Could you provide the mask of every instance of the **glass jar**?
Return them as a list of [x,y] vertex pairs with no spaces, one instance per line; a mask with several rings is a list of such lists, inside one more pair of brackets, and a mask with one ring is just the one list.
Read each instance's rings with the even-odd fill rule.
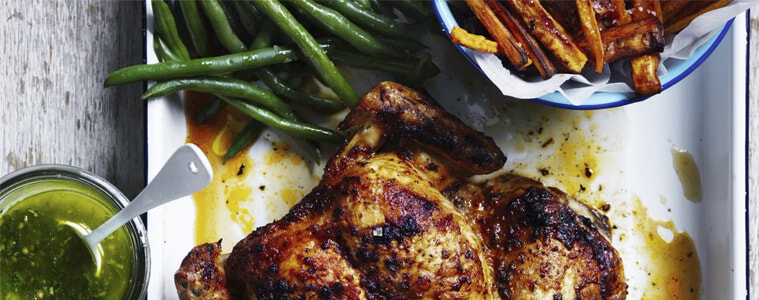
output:
[[[82,254],[80,245],[69,241],[73,240],[68,228],[60,227],[65,222],[74,222],[92,230],[126,206],[130,202],[116,187],[98,176],[74,167],[58,165],[41,165],[21,169],[0,178],[0,258],[3,270],[0,274],[0,288],[6,293],[16,293],[17,298],[25,298],[31,294],[38,298],[58,298],[62,297],[112,299],[144,299],[149,281],[150,257],[146,231],[142,221],[139,217],[130,221],[101,242],[101,246],[106,249],[102,271],[90,274],[93,268],[83,269],[87,262],[78,264],[74,257],[78,255],[78,259],[92,258],[88,252]],[[63,272],[65,276],[58,275],[51,279],[44,276],[52,276],[53,272]],[[61,255],[67,249],[72,249],[69,254]],[[83,281],[82,286],[76,285]]]

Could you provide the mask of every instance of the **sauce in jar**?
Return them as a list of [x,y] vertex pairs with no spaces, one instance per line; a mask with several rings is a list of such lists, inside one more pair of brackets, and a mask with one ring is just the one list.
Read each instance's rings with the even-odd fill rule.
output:
[[137,255],[144,251],[135,244],[130,225],[121,227],[102,241],[102,264],[100,272],[96,273],[94,261],[84,242],[66,222],[79,224],[91,231],[116,213],[119,207],[113,204],[114,200],[102,191],[87,183],[64,176],[50,176],[20,182],[0,192],[0,271],[0,299],[128,299],[144,293],[141,288],[135,295],[134,286],[144,285],[140,280],[146,280],[147,276],[135,276],[135,272],[144,272],[136,262],[144,264],[144,256]]

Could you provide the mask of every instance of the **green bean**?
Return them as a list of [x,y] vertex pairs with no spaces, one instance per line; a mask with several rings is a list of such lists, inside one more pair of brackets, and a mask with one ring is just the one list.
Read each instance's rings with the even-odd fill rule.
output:
[[[200,123],[222,110],[227,104],[217,96],[215,96],[202,108],[196,113],[193,119],[196,123]],[[154,45],[157,56],[162,56],[164,61],[181,60],[168,50],[162,40],[156,35],[154,35]]]
[[355,0],[356,3],[367,9],[372,9],[371,4],[369,1],[370,0]]
[[202,57],[207,57],[211,55],[211,49],[210,42],[204,16],[200,13],[195,0],[184,0],[179,2],[180,8],[191,40],[198,55]]
[[400,51],[403,51],[407,53],[415,53],[424,50],[429,48],[417,40],[408,39],[406,38],[401,39],[378,37],[382,42]]
[[265,126],[259,122],[255,120],[251,120],[238,134],[230,145],[225,154],[222,161],[222,164],[226,163],[227,160],[233,157],[239,153],[249,145],[254,142],[265,128]]
[[366,0],[369,1],[372,9],[376,12],[388,18],[394,19],[397,17],[394,12],[392,7],[388,4],[387,5],[387,1],[375,0]]
[[432,11],[421,1],[413,0],[395,0],[393,1],[388,1],[392,6],[399,10],[405,15],[409,17],[413,18],[417,20],[426,20],[432,15]]
[[359,97],[339,71],[329,59],[324,51],[316,41],[282,4],[275,0],[258,0],[252,2],[277,25],[279,29],[292,39],[299,47],[307,60],[312,64],[317,73],[319,73],[327,85],[337,94],[340,99],[350,107],[354,107],[359,102]]
[[276,29],[274,24],[269,21],[265,21],[261,26],[259,33],[254,39],[250,46],[250,49],[258,49],[268,47],[271,45],[273,39],[273,35]]
[[146,91],[142,96],[143,99],[160,96],[165,96],[183,90],[189,90],[212,93],[221,96],[237,97],[252,101],[269,109],[288,120],[293,121],[297,121],[298,117],[287,104],[283,102],[275,95],[270,91],[248,82],[231,78],[216,77],[214,78],[197,78],[179,79],[161,82],[155,84]]
[[440,73],[440,71],[431,60],[431,56],[427,54],[417,61],[408,61],[376,58],[349,51],[335,49],[330,51],[330,58],[339,63],[358,68],[378,70],[390,73],[402,79],[408,85],[416,88],[420,87],[426,79],[434,76]]
[[227,21],[232,29],[232,31],[243,43],[245,45],[251,41],[253,35],[249,34],[249,30],[245,28],[245,24],[241,18],[239,13],[237,9],[234,4],[237,0],[233,1],[217,0],[223,11]]
[[183,60],[172,52],[163,40],[157,35],[153,35],[153,46],[157,57],[162,61],[166,61]]
[[330,113],[340,111],[345,107],[343,103],[327,98],[321,97],[298,91],[289,86],[270,70],[263,68],[255,70],[256,74],[274,93],[301,105],[307,106],[319,111]]
[[214,96],[209,102],[194,115],[193,121],[197,123],[201,123],[205,121],[210,117],[214,115],[223,109],[227,104],[217,96]]
[[369,69],[387,72],[398,75],[405,74],[416,67],[416,62],[396,59],[378,58],[358,53],[344,49],[336,49],[330,51],[329,56],[332,60],[338,63],[354,67],[365,69]]
[[[276,94],[283,97],[298,100],[305,98],[318,110],[334,112],[343,108],[342,103],[329,99],[322,100],[323,98],[300,92],[287,86],[277,77],[275,73],[267,68],[263,67],[257,69],[251,70],[254,75],[262,81]],[[276,27],[269,21],[265,21],[259,33],[251,44],[251,49],[256,49],[270,46]],[[308,158],[314,161],[320,161],[320,154],[316,145],[298,140],[295,140],[309,157]],[[330,109],[336,105],[339,107],[336,109]]]
[[223,46],[228,50],[233,53],[241,52],[246,50],[245,44],[239,39],[233,30],[221,5],[215,0],[200,0],[201,6]]
[[404,37],[408,37],[408,33],[404,25],[392,19],[380,14],[373,12],[370,7],[365,7],[358,3],[351,0],[322,0],[319,2],[337,11],[352,21],[369,29],[388,36],[401,38]]
[[307,17],[318,26],[339,37],[347,42],[357,49],[366,53],[379,56],[401,56],[398,52],[386,45],[385,45],[361,28],[336,11],[332,9],[319,4],[311,0],[290,0],[285,2],[297,10],[301,14]]
[[185,59],[190,59],[189,53],[179,37],[176,25],[175,20],[169,7],[166,3],[161,0],[152,0],[151,3],[153,10],[156,32],[168,47],[168,49],[178,57]]
[[320,127],[305,123],[289,121],[265,109],[258,107],[251,103],[231,97],[220,96],[220,98],[229,104],[269,127],[285,132],[291,135],[307,139],[328,142],[335,144],[342,144],[345,140],[344,136],[337,132]]
[[[299,91],[289,86],[272,71],[267,68],[260,68],[254,70],[255,75],[260,79],[277,95],[302,105],[310,107],[322,112],[335,112],[341,110],[345,107],[343,103],[331,99],[313,95]],[[262,27],[262,29],[251,45],[252,48],[267,47],[272,40],[272,36],[276,29],[271,22],[266,22]]]
[[[147,65],[137,65],[126,67],[109,74],[104,83],[105,87],[146,80],[164,80],[201,75],[228,73],[270,65],[290,62],[298,59],[298,53],[289,48],[274,46],[274,47],[248,51],[240,53],[214,57],[194,59],[185,61],[170,61]],[[315,47],[323,51],[318,43]]]
[[296,89],[300,87],[305,83],[307,79],[311,78],[313,75],[311,71],[307,68],[304,67],[303,69],[296,73],[290,73],[288,79],[287,77],[286,83],[288,86],[296,88]]
[[257,13],[251,4],[245,1],[237,1],[232,1],[232,5],[233,5],[245,30],[252,36],[256,36],[258,32],[257,30],[259,26],[257,25],[261,22],[257,18]]
[[[227,159],[237,154],[255,139],[265,127],[257,121],[252,120],[241,133],[240,132],[226,152],[222,163],[225,163]],[[288,107],[267,91],[256,86],[243,82],[237,81],[237,85],[242,84],[244,89],[253,89],[253,92],[264,92],[265,95],[256,97],[258,102],[264,104],[269,103],[268,105],[278,111],[290,121],[299,121],[294,113]],[[196,114],[196,122],[202,121],[221,110],[226,104],[217,93],[211,101]],[[320,155],[317,147],[311,143],[299,140],[295,140],[301,147],[310,160],[316,161],[320,161]],[[262,39],[261,43],[268,42]],[[157,91],[161,87],[155,87]],[[264,67],[260,70],[266,70]]]

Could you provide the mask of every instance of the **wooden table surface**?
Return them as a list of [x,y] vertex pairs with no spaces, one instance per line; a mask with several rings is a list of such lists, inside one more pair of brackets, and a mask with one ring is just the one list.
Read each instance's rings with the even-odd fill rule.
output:
[[[87,169],[111,181],[129,197],[135,196],[145,183],[146,148],[145,139],[145,104],[138,100],[143,88],[140,83],[106,89],[101,86],[107,73],[125,66],[141,63],[143,56],[142,12],[144,7],[141,1],[65,0],[16,0],[0,5],[0,68],[2,75],[0,86],[0,175],[25,166],[46,163],[67,164]],[[750,47],[750,128],[749,175],[750,211],[757,211],[758,201],[759,158],[756,152],[759,148],[759,109],[754,104],[759,97],[759,57],[759,39],[752,39]],[[759,270],[759,257],[756,231],[759,219],[755,213],[750,218],[750,270]],[[759,274],[751,271],[752,299],[759,299]],[[759,35],[759,16],[750,21],[751,36]]]

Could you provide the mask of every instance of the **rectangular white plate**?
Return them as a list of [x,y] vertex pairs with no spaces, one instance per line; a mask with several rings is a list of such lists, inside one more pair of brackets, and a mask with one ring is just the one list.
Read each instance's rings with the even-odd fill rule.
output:
[[[623,228],[626,220],[613,217],[631,209],[625,202],[639,197],[653,219],[673,221],[678,231],[687,231],[693,239],[701,264],[703,299],[745,299],[747,275],[746,252],[746,49],[747,35],[745,14],[735,19],[731,32],[700,68],[674,87],[644,102],[620,108],[589,113],[554,109],[525,101],[511,102],[504,99],[452,48],[435,52],[435,59],[445,72],[427,85],[428,91],[447,109],[472,126],[494,137],[509,158],[506,168],[570,191],[576,191],[578,182],[593,190],[602,185],[604,192],[578,193],[576,198],[596,203],[601,198],[612,204],[611,222]],[[182,259],[194,244],[194,224],[195,208],[192,199],[186,198],[153,210],[148,215],[148,228],[152,263],[148,299],[176,299],[173,276]],[[187,132],[182,101],[178,96],[148,101],[148,178],[152,179],[174,149],[185,142]],[[673,148],[688,150],[698,166],[702,182],[703,199],[699,204],[686,200],[674,168],[671,152]],[[630,288],[630,299],[637,299],[647,287],[643,269],[633,263],[642,255],[637,246],[616,242],[621,229],[611,239],[622,255]],[[597,163],[593,179],[580,182],[568,177],[566,156],[556,155],[560,150],[574,150]],[[275,205],[282,200],[270,198],[251,203],[257,227],[284,213],[286,205],[274,210],[265,208],[266,204]],[[152,46],[152,12],[147,4],[147,63],[157,63]],[[361,94],[377,82],[370,76],[357,72],[353,78],[359,78],[356,88]],[[578,144],[563,144],[561,138],[577,142],[587,142],[604,151],[579,150]],[[260,159],[266,148],[257,144],[249,154],[253,160]],[[228,242],[232,244],[245,234],[238,230]],[[551,175],[541,177],[539,168],[551,168]],[[307,179],[302,188],[306,192],[316,181]],[[549,138],[555,138],[547,147],[540,147]]]

